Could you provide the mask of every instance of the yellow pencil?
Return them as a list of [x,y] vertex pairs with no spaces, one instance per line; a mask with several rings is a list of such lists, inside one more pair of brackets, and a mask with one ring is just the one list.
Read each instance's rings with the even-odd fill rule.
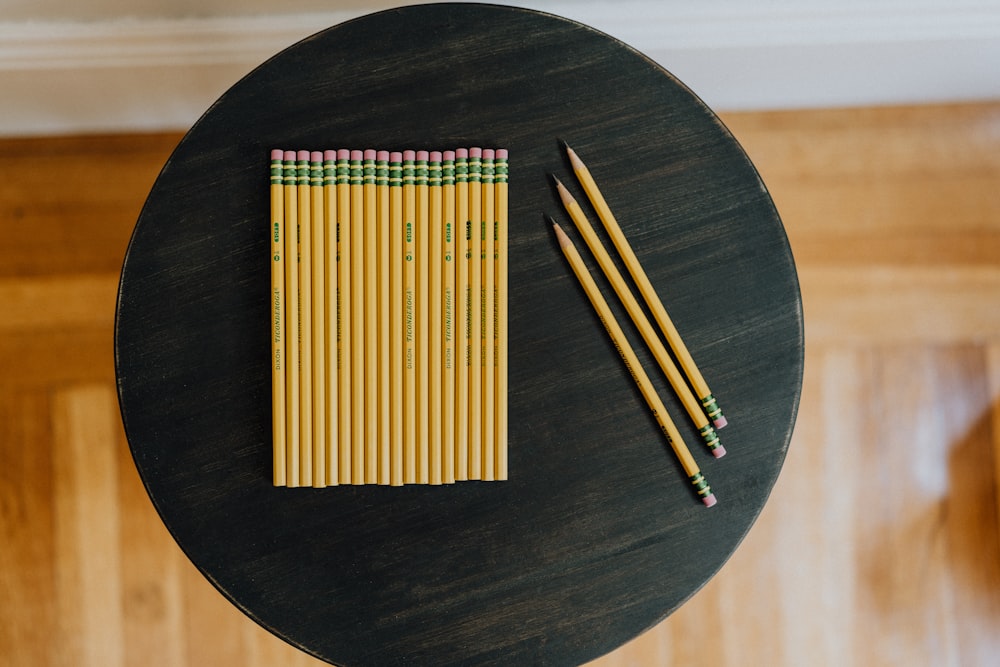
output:
[[424,484],[429,483],[429,379],[428,356],[429,330],[429,230],[428,171],[427,166],[428,152],[422,150],[416,152],[415,171],[416,219],[415,224],[416,242],[416,304],[415,311],[416,333],[416,373],[417,385],[416,389],[417,459],[417,482]]
[[639,304],[579,205],[561,182],[553,177],[561,199],[565,207],[641,334],[708,447],[716,458],[723,456],[726,451],[701,405],[692,393]]
[[442,413],[442,371],[443,337],[442,279],[443,231],[441,152],[431,151],[428,158],[428,196],[429,204],[428,227],[428,251],[422,255],[427,259],[429,279],[427,291],[428,295],[427,319],[428,339],[426,365],[428,381],[429,483],[438,485],[443,482]]
[[337,201],[336,178],[336,151],[326,150],[323,155],[323,165],[324,235],[326,264],[324,268],[325,315],[324,340],[326,367],[325,371],[326,453],[326,481],[328,485],[339,485],[339,384],[337,328],[338,324],[337,305],[338,272],[337,261]]
[[285,235],[285,275],[286,297],[285,322],[286,342],[286,426],[287,430],[286,453],[287,486],[297,488],[300,484],[300,400],[299,307],[298,224],[298,209],[296,155],[295,151],[285,151],[283,160],[285,224],[287,231]]
[[699,397],[707,416],[718,430],[723,428],[727,421],[664,307],[585,164],[567,144],[566,149],[574,171],[608,232],[668,342]]
[[708,507],[716,505],[716,498],[686,446],[626,338],[574,245],[559,226],[552,222],[561,248],[588,297],[636,383],[689,479],[703,503]]
[[338,387],[339,407],[338,411],[339,427],[339,465],[340,481],[343,485],[352,483],[353,460],[352,439],[352,362],[351,349],[351,232],[350,215],[351,211],[349,149],[338,149],[336,182],[337,198],[337,225],[338,249],[337,254],[338,276]]
[[415,358],[416,352],[415,309],[416,279],[414,226],[416,217],[415,188],[415,154],[411,149],[403,152],[402,184],[403,196],[404,252],[403,275],[404,373],[403,406],[404,483],[411,484],[417,482],[417,459],[416,372]]
[[494,481],[496,460],[494,447],[495,429],[495,368],[494,364],[495,304],[495,239],[494,235],[495,221],[494,149],[484,149],[482,160],[482,194],[481,255],[482,277],[481,304],[481,350],[480,361],[482,368],[482,480]]
[[362,175],[363,201],[363,234],[361,251],[364,256],[363,288],[362,292],[364,349],[364,410],[363,415],[365,439],[365,482],[371,484],[378,483],[379,476],[378,467],[379,454],[378,445],[378,320],[378,297],[377,202],[375,176],[375,159],[378,153],[373,149],[367,149],[363,152]]
[[286,486],[286,407],[285,384],[285,315],[284,236],[283,161],[284,151],[277,149],[271,151],[270,168],[271,242],[271,271],[270,275],[272,322],[271,329],[272,351],[272,419],[273,485]]
[[378,483],[384,485],[391,484],[390,440],[391,435],[390,392],[391,375],[390,370],[390,295],[390,241],[389,152],[382,150],[376,154],[377,228],[377,270],[378,312],[377,316],[378,334],[378,360],[377,403],[378,426],[377,431],[379,457],[378,466]]
[[311,235],[312,296],[311,312],[312,330],[311,334],[312,348],[312,415],[313,419],[312,434],[312,487],[323,487],[327,486],[326,473],[327,468],[326,455],[326,338],[325,330],[326,318],[325,310],[326,302],[326,277],[324,195],[322,181],[322,152],[312,150],[310,158]]
[[442,210],[443,214],[442,285],[442,362],[441,423],[443,483],[455,483],[455,345],[455,312],[454,308],[455,294],[455,260],[455,151],[443,151],[442,162]]
[[469,380],[469,478],[477,480],[482,478],[482,365],[481,361],[482,349],[482,197],[481,171],[482,149],[475,147],[469,149],[469,212],[471,233],[469,252],[470,291]]
[[351,363],[351,401],[352,485],[365,484],[365,392],[364,281],[365,277],[363,176],[362,169],[363,151],[353,149],[350,154],[350,219],[351,238],[350,247],[351,277],[350,289]]
[[313,443],[312,432],[313,425],[312,414],[312,326],[311,315],[312,311],[311,230],[311,208],[309,162],[309,151],[301,150],[297,153],[298,181],[297,185],[298,205],[299,299],[300,390],[300,483],[304,486],[312,486]]
[[390,223],[390,372],[390,428],[391,466],[390,483],[395,486],[403,484],[404,373],[404,315],[403,300],[404,296],[403,279],[404,256],[403,252],[404,236],[403,221],[402,152],[391,152],[389,159]]
[[469,217],[468,149],[459,148],[455,150],[456,218],[455,281],[456,287],[455,324],[456,354],[455,359],[455,478],[460,481],[468,479],[469,465],[469,383],[471,315],[470,306],[471,285],[469,281],[469,267],[471,224]]
[[495,352],[496,378],[496,434],[495,438],[496,456],[496,475],[498,480],[506,480],[508,476],[508,399],[507,395],[508,361],[507,347],[508,339],[508,175],[508,150],[498,148],[495,161],[496,217],[495,239],[496,243],[496,299]]

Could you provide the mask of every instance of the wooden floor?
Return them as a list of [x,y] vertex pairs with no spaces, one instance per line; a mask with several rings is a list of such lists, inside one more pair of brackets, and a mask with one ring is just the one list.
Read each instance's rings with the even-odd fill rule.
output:
[[[727,666],[1000,665],[1000,546],[997,502],[1000,473],[1000,103],[980,105],[724,115],[724,120],[755,161],[783,217],[799,267],[805,310],[807,353],[802,405],[786,466],[763,516],[723,571],[667,621],[592,665],[596,667]],[[143,491],[123,440],[114,390],[112,328],[118,270],[142,201],[178,135],[0,141],[0,591],[0,664],[16,666],[303,666],[320,664],[260,629],[227,602],[190,565],[163,528]]]

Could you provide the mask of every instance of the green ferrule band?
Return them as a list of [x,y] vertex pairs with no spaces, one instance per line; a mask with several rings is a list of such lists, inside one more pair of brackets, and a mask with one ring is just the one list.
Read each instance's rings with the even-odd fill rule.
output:
[[695,488],[699,496],[707,496],[711,494],[711,490],[703,475],[699,472],[689,478],[692,484]]

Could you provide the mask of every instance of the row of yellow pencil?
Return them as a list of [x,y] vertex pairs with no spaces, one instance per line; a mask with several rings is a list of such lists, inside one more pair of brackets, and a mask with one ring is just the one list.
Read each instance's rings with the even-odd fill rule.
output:
[[446,484],[464,480],[502,480],[507,478],[507,177],[508,153],[502,149],[461,148],[447,151],[272,150],[270,163],[271,243],[273,478],[274,485],[322,487],[340,484]]

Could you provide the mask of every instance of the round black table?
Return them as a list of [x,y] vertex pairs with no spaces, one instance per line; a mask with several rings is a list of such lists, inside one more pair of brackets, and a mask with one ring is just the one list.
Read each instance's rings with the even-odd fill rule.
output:
[[[591,28],[557,17],[520,9],[472,4],[415,6],[373,14],[315,34],[265,62],[223,95],[181,140],[153,187],[134,231],[121,276],[115,345],[120,408],[135,464],[162,519],[184,552],[219,590],[254,620],[294,645],[336,665],[572,665],[598,658],[665,618],[711,578],[738,546],[766,502],[786,454],[798,404],[803,366],[802,310],[794,265],[782,224],[752,164],[718,118],[674,77],[633,49]],[[480,145],[510,149],[509,481],[434,486],[342,486],[319,490],[271,486],[267,164],[270,148],[441,148]],[[542,214],[553,214],[586,252],[546,176],[553,172],[585,203],[559,141],[567,141],[588,164],[730,421],[720,433],[729,455],[712,460],[602,277],[597,277],[720,501],[707,510],[694,494],[564,258]]]

